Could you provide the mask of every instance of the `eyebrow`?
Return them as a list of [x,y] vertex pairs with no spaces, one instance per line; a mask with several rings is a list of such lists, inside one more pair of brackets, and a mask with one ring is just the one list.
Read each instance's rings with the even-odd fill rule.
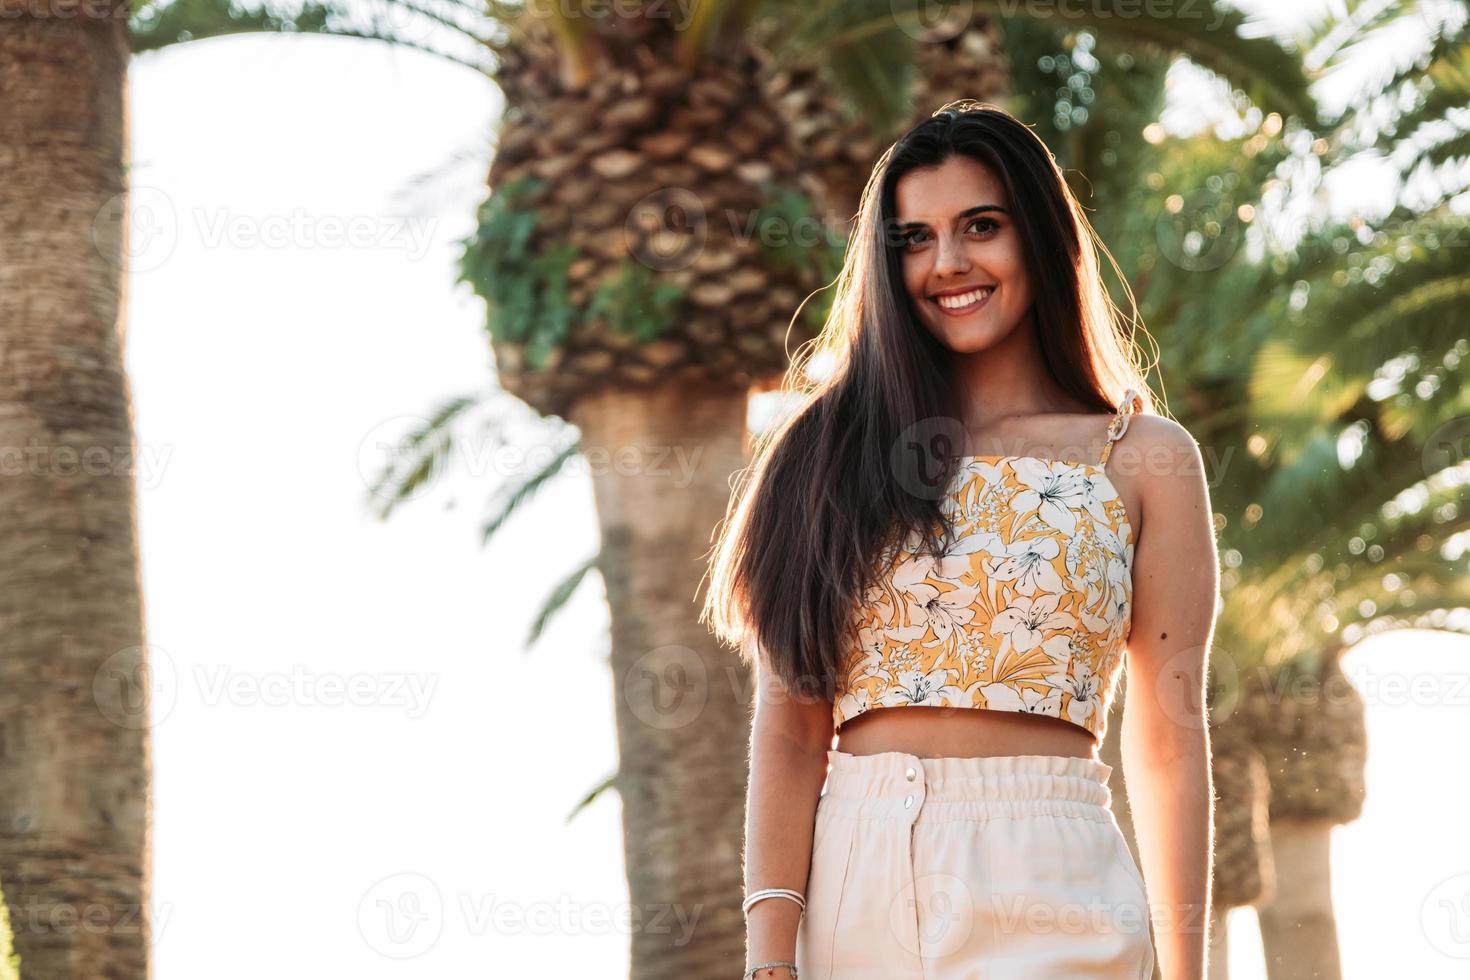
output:
[[[1006,208],[991,204],[985,204],[972,207],[961,212],[954,217],[956,221],[987,212],[995,212],[1009,214]],[[897,231],[902,232],[921,227],[926,227],[924,222],[908,222],[898,225]]]

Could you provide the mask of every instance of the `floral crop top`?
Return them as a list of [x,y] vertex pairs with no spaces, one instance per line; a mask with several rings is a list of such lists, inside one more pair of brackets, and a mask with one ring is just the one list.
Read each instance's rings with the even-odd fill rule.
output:
[[940,504],[954,531],[953,543],[937,563],[913,534],[896,556],[892,546],[879,557],[885,572],[868,588],[849,635],[854,643],[840,660],[834,704],[834,728],[869,710],[916,705],[971,708],[1050,715],[1081,726],[1102,742],[1111,698],[1130,631],[1134,532],[1127,510],[1104,468],[1109,454],[1142,401],[1131,388],[1111,423],[1098,463],[1078,463],[1027,456],[966,456]]

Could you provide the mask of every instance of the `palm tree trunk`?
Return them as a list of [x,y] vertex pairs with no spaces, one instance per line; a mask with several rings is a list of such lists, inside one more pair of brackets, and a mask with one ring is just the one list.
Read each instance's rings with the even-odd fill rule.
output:
[[748,462],[747,399],[743,391],[673,380],[642,393],[604,389],[580,400],[573,414],[592,473],[602,539],[599,561],[611,611],[612,663],[620,766],[616,782],[624,803],[624,851],[633,913],[632,980],[718,980],[739,975],[744,965],[745,939],[742,914],[742,847],[752,680],[733,651],[725,649],[698,621],[696,602],[708,552],[730,496],[732,475]]
[[1335,820],[1325,817],[1313,820],[1284,819],[1271,821],[1272,847],[1280,881],[1292,884],[1276,890],[1272,900],[1257,907],[1270,980],[1340,980],[1342,974],[1331,887],[1330,862],[1330,839]]
[[1270,696],[1264,687],[1254,687],[1246,706],[1269,777],[1269,835],[1278,870],[1276,885],[1257,905],[1269,976],[1274,980],[1339,980],[1341,971],[1330,876],[1331,827],[1358,819],[1366,796],[1365,776],[1367,751],[1365,707],[1361,696],[1341,670],[1341,646],[1318,653],[1314,665],[1302,660],[1300,675],[1286,673],[1270,679],[1274,689],[1285,692],[1285,696]]
[[148,856],[149,735],[133,470],[134,436],[121,336],[124,254],[125,79],[129,48],[125,3],[115,0],[68,16],[23,7],[6,17],[0,33],[0,292],[0,543],[0,835],[0,876],[26,978],[145,978],[149,975]]

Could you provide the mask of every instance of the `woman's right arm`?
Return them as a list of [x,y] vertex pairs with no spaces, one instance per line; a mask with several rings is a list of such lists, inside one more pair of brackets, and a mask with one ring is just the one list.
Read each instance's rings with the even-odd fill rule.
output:
[[[751,735],[744,857],[746,894],[762,888],[791,888],[805,895],[810,868],[818,798],[826,778],[827,756],[833,740],[832,701],[813,694],[794,694],[756,658],[756,703]],[[784,960],[794,962],[801,907],[787,898],[775,897],[759,900],[747,913],[747,970],[759,963]],[[789,971],[783,968],[759,973],[759,979],[789,977]]]

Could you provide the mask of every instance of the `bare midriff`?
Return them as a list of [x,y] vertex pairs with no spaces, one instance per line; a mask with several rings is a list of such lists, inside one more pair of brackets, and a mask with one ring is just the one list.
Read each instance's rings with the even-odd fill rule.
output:
[[1051,755],[1098,759],[1096,742],[1091,733],[1076,724],[1050,716],[984,709],[910,705],[872,709],[848,720],[837,732],[835,750],[854,755],[870,755],[885,752],[901,752],[922,757],[966,757],[1016,755]]

